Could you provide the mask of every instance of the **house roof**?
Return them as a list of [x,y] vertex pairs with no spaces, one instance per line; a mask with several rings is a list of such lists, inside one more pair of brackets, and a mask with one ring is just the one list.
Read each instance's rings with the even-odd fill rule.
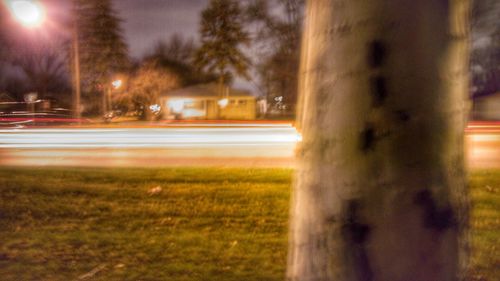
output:
[[[212,83],[208,84],[201,84],[179,89],[174,90],[166,92],[161,95],[163,97],[207,97],[207,98],[211,97],[215,98],[219,96],[218,87],[217,83]],[[235,89],[233,88],[229,88],[229,97],[255,97],[248,91]]]

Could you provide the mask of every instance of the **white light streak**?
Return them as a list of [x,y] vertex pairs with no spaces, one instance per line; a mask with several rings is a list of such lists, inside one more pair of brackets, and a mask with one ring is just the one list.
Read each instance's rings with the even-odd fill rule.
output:
[[247,147],[281,145],[294,145],[301,137],[293,127],[281,127],[273,128],[257,127],[255,128],[169,128],[159,129],[155,128],[141,129],[34,129],[12,130],[0,130],[0,148],[90,148],[137,147],[145,148],[192,147],[212,147],[237,146],[242,148]]

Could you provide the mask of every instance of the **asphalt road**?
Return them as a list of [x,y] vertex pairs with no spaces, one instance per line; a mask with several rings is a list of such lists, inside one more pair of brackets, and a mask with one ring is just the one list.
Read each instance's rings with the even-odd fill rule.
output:
[[[75,129],[38,129],[0,130],[0,166],[82,166],[105,167],[151,167],[174,166],[216,166],[239,167],[294,167],[294,146],[300,138],[296,130],[289,124],[261,124],[238,125],[223,127],[206,126],[154,128]],[[495,123],[471,123],[466,132],[466,147],[467,163],[470,168],[500,168],[500,125]]]

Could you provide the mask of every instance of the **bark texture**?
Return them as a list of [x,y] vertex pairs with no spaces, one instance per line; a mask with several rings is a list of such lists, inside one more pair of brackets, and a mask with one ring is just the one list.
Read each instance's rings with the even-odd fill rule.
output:
[[297,151],[298,163],[291,214],[292,218],[287,279],[295,281],[379,281],[447,281],[462,279],[467,257],[466,231],[468,219],[468,201],[463,154],[463,132],[466,121],[468,82],[468,30],[469,4],[467,0],[309,0],[307,8],[301,67],[299,127],[304,138]]

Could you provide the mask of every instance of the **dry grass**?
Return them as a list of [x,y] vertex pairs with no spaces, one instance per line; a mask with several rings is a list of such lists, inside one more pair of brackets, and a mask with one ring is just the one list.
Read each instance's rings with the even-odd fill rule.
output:
[[[18,280],[191,280],[280,280],[284,280],[288,213],[291,176],[291,171],[284,169],[120,169],[113,170],[91,169],[26,169],[0,168],[0,279],[5,281]],[[498,240],[500,226],[499,199],[500,173],[478,172],[472,175],[471,186],[474,205],[473,218],[473,241],[475,249],[472,263],[471,280],[493,280],[499,275]]]

